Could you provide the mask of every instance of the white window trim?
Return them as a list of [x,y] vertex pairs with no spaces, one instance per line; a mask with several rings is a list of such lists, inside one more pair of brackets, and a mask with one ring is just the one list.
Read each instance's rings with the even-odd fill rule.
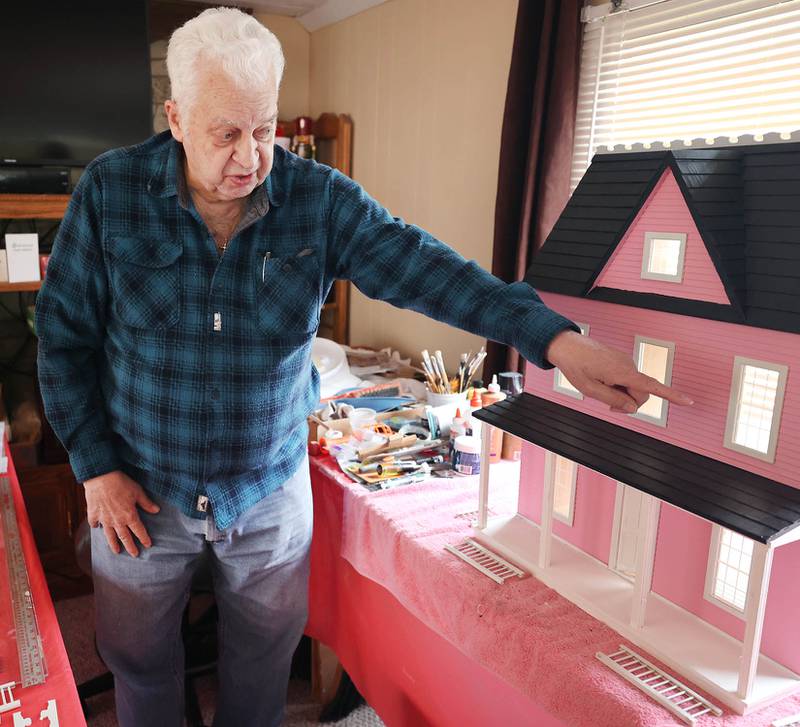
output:
[[[770,463],[774,463],[775,458],[787,377],[788,377],[788,366],[753,359],[741,356],[735,356],[724,439],[724,447]],[[762,368],[778,372],[779,378],[777,387],[768,449],[766,453],[739,444],[732,440],[737,416],[739,400],[742,384],[742,376],[743,370],[746,365]]]
[[[641,278],[643,279],[677,283],[682,283],[683,278],[687,235],[685,233],[665,232],[645,232],[644,251],[642,261]],[[652,244],[655,239],[677,240],[680,244],[678,262],[678,273],[673,275],[651,272],[648,267],[652,251]]]
[[566,459],[573,463],[573,473],[570,485],[570,499],[569,514],[566,518],[555,510],[555,495],[556,487],[557,455],[553,453],[549,453],[553,459],[549,471],[549,475],[552,480],[553,505],[552,518],[572,527],[574,522],[575,502],[578,469],[579,465],[575,462],[562,457],[562,459]]
[[[714,594],[714,581],[715,581],[721,541],[722,526],[716,524],[712,524],[712,535],[709,548],[704,593],[705,600],[739,618],[745,621],[747,604],[740,610],[736,606],[718,598]],[[747,576],[749,581],[750,575]]]
[[[667,364],[664,384],[671,387],[675,349],[675,343],[638,335],[634,338],[634,361],[638,364],[641,345],[645,343],[668,349]],[[669,403],[666,399],[662,399],[662,410],[661,415],[658,419],[638,411],[630,416],[656,425],[662,427],[666,427],[667,423],[669,408]]]
[[[553,377],[553,390],[579,400],[583,400],[584,396],[578,391],[564,387],[559,384],[559,376],[561,372],[558,368],[555,367]],[[582,335],[588,335],[589,333],[590,327],[588,323],[575,323],[580,329]]]

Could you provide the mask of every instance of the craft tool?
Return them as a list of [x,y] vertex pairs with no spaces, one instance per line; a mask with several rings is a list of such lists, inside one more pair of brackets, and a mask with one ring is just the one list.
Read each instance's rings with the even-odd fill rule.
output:
[[46,676],[44,657],[39,629],[35,614],[28,576],[9,478],[5,476],[0,476],[0,516],[2,516],[3,542],[5,547],[16,641],[20,665],[20,682],[23,687],[44,683]]
[[[434,449],[442,444],[442,439],[433,439],[420,444],[391,452],[396,457],[401,457],[430,449]],[[364,457],[363,462],[368,463],[381,459],[385,456],[385,452],[380,452]]]

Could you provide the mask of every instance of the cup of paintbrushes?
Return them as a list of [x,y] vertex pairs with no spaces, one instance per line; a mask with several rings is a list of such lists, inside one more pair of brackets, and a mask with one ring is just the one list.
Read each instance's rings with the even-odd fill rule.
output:
[[467,401],[466,392],[458,392],[454,393],[450,392],[446,393],[440,393],[426,390],[427,401],[431,406],[436,407],[450,405],[466,405]]

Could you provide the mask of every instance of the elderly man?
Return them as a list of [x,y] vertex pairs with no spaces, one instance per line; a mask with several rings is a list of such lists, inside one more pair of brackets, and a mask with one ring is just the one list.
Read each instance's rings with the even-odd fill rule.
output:
[[526,283],[504,284],[418,228],[393,218],[355,183],[333,169],[296,157],[273,145],[284,56],[275,37],[255,20],[234,9],[207,10],[172,34],[167,61],[174,99],[165,102],[170,130],[133,147],[107,152],[86,167],[60,228],[37,307],[40,382],[49,419],[68,451],[75,476],[84,483],[90,524],[94,527],[92,544],[98,648],[115,677],[118,718],[123,727],[178,725],[182,722],[183,655],[179,628],[193,573],[203,558],[211,564],[220,619],[219,692],[215,726],[278,725],[282,719],[290,661],[305,623],[312,510],[305,446],[306,417],[318,399],[318,375],[309,358],[322,304],[335,278],[350,279],[366,294],[513,345],[538,366],[557,365],[580,390],[620,411],[632,411],[652,393],[683,404],[686,399],[637,372],[629,358],[581,336],[571,322],[547,308]]

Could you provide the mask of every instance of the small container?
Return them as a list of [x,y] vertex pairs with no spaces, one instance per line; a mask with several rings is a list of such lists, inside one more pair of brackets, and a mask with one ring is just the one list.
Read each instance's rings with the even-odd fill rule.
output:
[[513,461],[520,461],[521,457],[522,441],[520,438],[507,432],[503,432],[502,448],[501,455],[502,459]]
[[377,413],[375,409],[364,407],[353,410],[348,417],[353,436],[359,441],[368,441],[373,437],[374,433],[373,427],[376,422],[376,417]]
[[479,439],[473,436],[463,435],[456,438],[455,443],[452,467],[457,473],[465,475],[472,475],[479,474],[481,465],[480,456],[481,445]]
[[[482,395],[481,403],[484,408],[505,399],[507,395],[503,394],[497,381],[497,376],[495,375],[488,387],[488,391]],[[501,456],[503,437],[503,433],[501,429],[494,427],[491,432],[489,458],[489,462],[494,463],[500,460]]]
[[469,414],[467,426],[469,434],[476,437],[480,437],[481,431],[481,421],[472,416],[473,413],[482,407],[481,396],[478,389],[473,389],[472,397],[469,403]]
[[465,405],[467,401],[465,392],[453,393],[439,393],[430,391],[426,389],[426,396],[428,404],[434,407],[449,405],[461,406]]
[[450,428],[449,455],[450,461],[452,462],[454,458],[454,450],[456,438],[467,434],[467,419],[461,416],[461,409],[457,409],[456,415],[452,421]]

